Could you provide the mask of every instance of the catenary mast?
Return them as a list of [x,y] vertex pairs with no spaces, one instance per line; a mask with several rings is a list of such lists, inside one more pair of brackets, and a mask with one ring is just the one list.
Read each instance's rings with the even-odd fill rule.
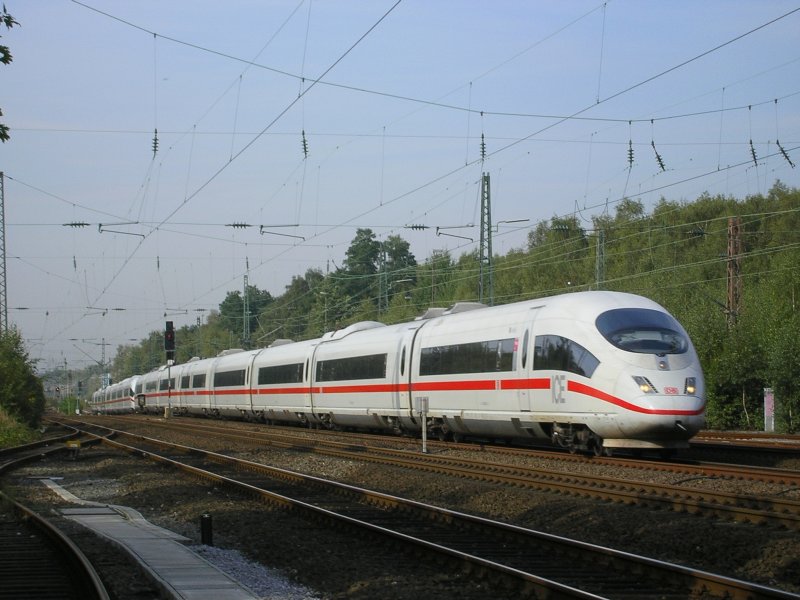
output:
[[8,330],[7,280],[6,267],[5,221],[4,210],[5,199],[4,190],[4,174],[0,170],[0,333]]

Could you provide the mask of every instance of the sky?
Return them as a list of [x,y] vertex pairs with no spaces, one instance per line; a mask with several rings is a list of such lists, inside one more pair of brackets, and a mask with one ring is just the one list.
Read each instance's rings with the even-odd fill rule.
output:
[[776,181],[798,188],[800,155],[800,2],[736,0],[483,1],[473,0],[170,0],[4,0],[19,26],[0,32],[0,43],[10,47],[14,62],[0,66],[0,121],[10,127],[11,140],[0,146],[0,169],[4,174],[8,323],[18,328],[40,369],[78,368],[112,359],[119,345],[136,343],[172,320],[177,328],[204,320],[231,291],[243,289],[244,280],[275,295],[310,268],[328,272],[340,267],[358,228],[371,228],[379,241],[396,234],[406,239],[419,263],[441,249],[457,256],[475,250],[480,236],[480,184],[482,172],[490,174],[494,254],[525,247],[528,232],[543,220],[575,216],[590,229],[593,217],[611,213],[624,197],[640,201],[648,213],[662,199],[688,203],[705,193],[740,198],[769,191]]

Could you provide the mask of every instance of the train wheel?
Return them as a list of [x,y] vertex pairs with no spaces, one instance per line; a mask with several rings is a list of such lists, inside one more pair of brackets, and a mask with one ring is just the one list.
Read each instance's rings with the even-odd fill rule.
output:
[[595,438],[589,440],[589,448],[593,455],[597,457],[603,456],[604,452],[602,441],[599,439],[593,439]]

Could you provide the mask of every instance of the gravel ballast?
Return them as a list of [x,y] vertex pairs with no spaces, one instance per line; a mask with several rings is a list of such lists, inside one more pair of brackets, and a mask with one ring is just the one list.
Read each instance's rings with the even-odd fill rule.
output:
[[[44,512],[64,503],[35,479],[42,477],[61,477],[59,484],[81,499],[129,506],[141,512],[151,522],[181,534],[200,544],[199,518],[204,514],[213,514],[214,548],[197,548],[209,561],[230,560],[226,569],[248,569],[233,576],[265,598],[296,600],[334,598],[416,600],[422,595],[468,600],[488,597],[492,582],[478,580],[450,564],[395,551],[386,541],[346,529],[332,530],[329,526],[174,472],[169,468],[100,447],[83,449],[78,460],[49,459],[4,477],[3,485],[12,495],[33,500]],[[228,440],[225,450],[260,462],[500,520],[535,529],[800,593],[800,549],[797,532],[771,527],[725,522],[691,514],[604,502],[549,492],[536,491],[299,452],[270,449],[254,451],[251,446],[233,447]],[[676,478],[675,474],[626,472],[628,478]],[[124,579],[132,568],[124,565],[112,578]],[[488,452],[482,454],[490,461],[510,460]],[[720,482],[741,492],[742,483]],[[115,596],[120,600],[147,597],[141,596]],[[273,587],[257,590],[259,581]],[[140,577],[131,579],[141,588]]]

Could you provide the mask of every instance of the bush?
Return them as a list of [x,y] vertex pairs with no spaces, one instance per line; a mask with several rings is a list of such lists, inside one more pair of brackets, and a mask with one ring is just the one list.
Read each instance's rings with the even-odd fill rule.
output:
[[0,408],[29,427],[34,428],[38,426],[45,407],[45,399],[43,386],[40,380],[35,374],[34,361],[30,359],[23,345],[20,333],[15,328],[0,332]]
[[0,408],[0,447],[7,447],[20,445],[34,441],[38,438],[36,433],[19,422]]

